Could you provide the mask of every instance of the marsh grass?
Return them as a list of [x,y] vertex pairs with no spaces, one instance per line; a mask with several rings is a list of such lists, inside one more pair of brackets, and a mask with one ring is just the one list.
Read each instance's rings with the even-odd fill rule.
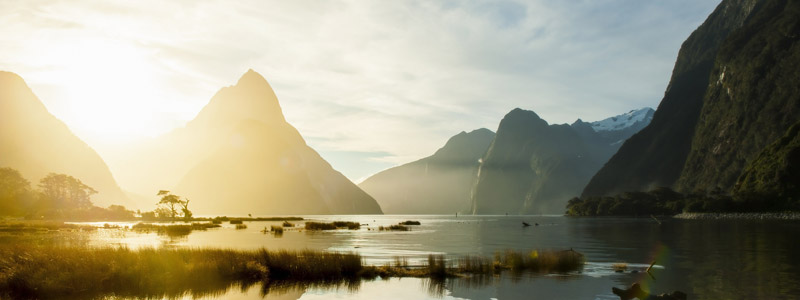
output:
[[398,224],[400,225],[410,226],[413,225],[421,225],[420,221],[408,220],[400,223]]
[[294,224],[287,221],[284,221],[282,224],[283,227],[294,227]]
[[230,220],[229,223],[233,225],[242,224],[243,224],[243,220],[239,219],[233,219],[235,220]]
[[149,223],[137,223],[130,228],[133,230],[143,232],[155,232],[162,235],[175,236],[183,236],[188,235],[195,230],[206,230],[210,228],[217,228],[222,226],[218,224],[208,223],[175,224],[165,225],[160,225]]
[[546,251],[534,250],[528,253],[509,251],[502,253],[497,252],[493,263],[495,269],[509,269],[515,272],[528,271],[544,273],[564,273],[576,270],[581,268],[585,262],[585,257],[581,254],[571,249],[560,251]]
[[381,231],[408,231],[411,229],[407,227],[402,225],[392,225],[390,226],[379,226],[378,230],[379,229]]
[[246,224],[236,224],[235,227],[235,229],[239,230],[246,229],[248,228]]
[[83,225],[66,223],[58,221],[25,221],[21,222],[0,222],[0,232],[37,232],[42,231],[65,230],[93,231],[98,228],[90,225]]
[[272,233],[277,234],[283,234],[284,232],[284,228],[280,226],[271,225],[273,226],[270,227]]
[[305,230],[329,230],[344,229],[344,228],[352,230],[356,230],[360,229],[360,223],[356,222],[335,221],[330,223],[316,222],[305,222]]
[[583,255],[573,251],[536,251],[525,253],[509,251],[495,255],[495,259],[470,257],[449,261],[442,255],[430,255],[425,265],[411,267],[404,258],[396,258],[395,263],[382,266],[366,266],[362,257],[358,254],[317,251],[268,251],[264,249],[253,251],[214,249],[158,249],[146,248],[138,250],[109,247],[102,248],[84,247],[40,246],[32,244],[0,245],[0,298],[95,298],[99,295],[113,295],[117,297],[172,298],[190,293],[196,297],[219,294],[234,286],[245,288],[259,282],[267,289],[298,284],[345,284],[357,287],[361,279],[400,277],[425,277],[438,280],[463,274],[495,274],[507,269],[514,271],[565,272],[580,270],[583,265]]

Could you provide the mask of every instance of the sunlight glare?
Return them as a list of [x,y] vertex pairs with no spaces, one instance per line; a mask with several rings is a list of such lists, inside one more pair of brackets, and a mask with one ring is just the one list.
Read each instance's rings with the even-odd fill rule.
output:
[[152,122],[154,112],[159,110],[160,87],[158,78],[159,72],[152,62],[153,52],[133,43],[126,43],[110,40],[95,39],[64,45],[58,45],[51,53],[50,61],[61,64],[49,74],[53,82],[63,86],[63,91],[58,100],[64,107],[62,118],[80,134],[87,134],[108,139],[126,138],[157,135],[163,129],[153,127],[159,122]]

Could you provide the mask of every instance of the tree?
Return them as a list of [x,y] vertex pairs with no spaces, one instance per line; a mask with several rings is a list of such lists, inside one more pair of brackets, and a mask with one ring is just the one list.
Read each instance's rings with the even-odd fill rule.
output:
[[15,169],[5,167],[0,169],[0,216],[15,216],[23,214],[30,204],[32,197],[29,180],[28,181]]
[[181,212],[182,210],[183,217],[186,221],[190,221],[192,217],[192,212],[188,209],[189,199],[184,199],[186,200],[181,203],[182,207]]
[[[188,206],[189,200],[181,200],[179,196],[173,194],[166,190],[160,190],[157,194],[158,196],[162,196],[161,200],[156,204],[162,206],[162,208],[169,211],[169,217],[174,220],[178,215],[178,211],[176,207],[182,207],[182,214],[185,219],[190,219],[192,215],[191,211],[188,210]],[[162,210],[158,217],[163,217],[163,210]]]
[[84,210],[93,207],[90,197],[98,192],[93,188],[81,182],[80,180],[65,174],[50,173],[44,178],[40,180],[39,186],[41,191],[42,199],[45,203],[45,208],[56,210]]

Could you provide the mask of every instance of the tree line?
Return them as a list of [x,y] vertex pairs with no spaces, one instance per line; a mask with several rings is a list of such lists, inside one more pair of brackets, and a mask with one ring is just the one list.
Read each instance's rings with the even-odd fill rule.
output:
[[190,220],[193,213],[188,209],[189,201],[164,190],[159,191],[157,195],[162,197],[154,211],[146,212],[128,210],[123,205],[111,205],[107,208],[98,207],[92,203],[91,198],[97,191],[76,178],[67,174],[51,173],[41,179],[35,187],[14,168],[2,167],[0,171],[0,217],[23,217],[27,219],[111,220],[131,220],[136,219],[137,215],[143,219],[152,220],[175,220],[179,218]]
[[722,212],[762,212],[791,210],[796,211],[800,209],[796,203],[780,197],[772,197],[763,194],[749,193],[740,193],[733,195],[723,193],[719,188],[711,191],[699,190],[684,194],[675,191],[667,187],[660,187],[647,192],[627,192],[612,196],[593,196],[581,198],[577,197],[573,198],[568,201],[565,214],[571,216],[638,216],[661,215],[673,215],[685,212],[699,212],[703,213]]

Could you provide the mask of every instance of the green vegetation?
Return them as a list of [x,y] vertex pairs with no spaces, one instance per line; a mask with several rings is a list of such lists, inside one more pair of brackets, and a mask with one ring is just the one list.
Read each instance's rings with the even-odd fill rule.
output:
[[725,195],[718,189],[710,192],[698,191],[687,194],[682,194],[665,187],[661,187],[648,192],[628,192],[613,196],[602,197],[594,196],[580,198],[576,197],[568,201],[566,214],[570,216],[639,216],[662,215],[673,215],[686,212],[699,212],[703,213],[720,212],[764,212],[797,209],[784,203],[777,203],[773,201],[763,201],[764,199],[746,194]]
[[408,231],[411,229],[407,227],[402,225],[392,225],[390,226],[379,226],[379,230],[382,231]]
[[418,221],[409,220],[399,223],[399,225],[407,225],[405,226],[414,225],[420,225],[422,224]]
[[126,248],[47,247],[24,244],[0,246],[0,298],[51,298],[55,297],[84,298],[106,294],[125,297],[157,297],[182,295],[187,290],[196,295],[208,293],[235,285],[247,286],[256,282],[268,283],[357,281],[362,278],[405,276],[437,278],[456,276],[461,273],[482,274],[495,274],[504,270],[544,272],[569,272],[581,270],[584,262],[583,255],[573,251],[533,251],[529,253],[508,252],[496,254],[494,260],[486,258],[470,258],[458,260],[459,264],[452,267],[442,255],[430,255],[426,266],[411,268],[406,264],[395,266],[364,266],[362,257],[357,254],[313,251],[269,251],[265,250],[245,251],[210,249],[143,249],[135,251]]
[[336,221],[331,223],[313,222],[305,222],[305,230],[329,230],[344,229],[344,228],[352,230],[356,230],[360,229],[360,223],[356,222]]

